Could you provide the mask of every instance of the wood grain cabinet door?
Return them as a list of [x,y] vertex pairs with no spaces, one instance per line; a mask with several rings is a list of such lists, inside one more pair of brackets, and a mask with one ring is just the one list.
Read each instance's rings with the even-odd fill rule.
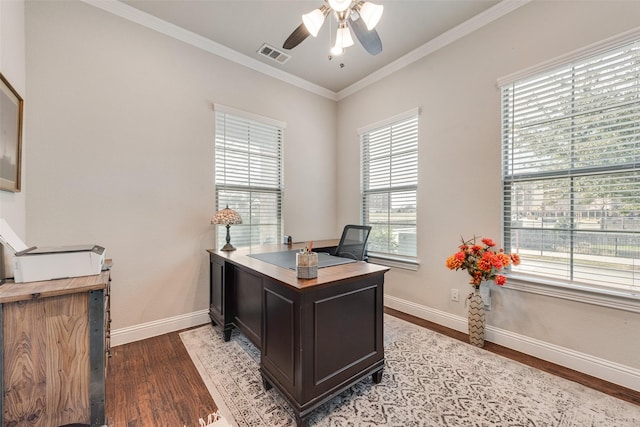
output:
[[61,296],[4,304],[2,308],[3,324],[3,407],[4,416],[3,425],[23,425],[42,426],[56,426],[74,423],[90,424],[89,394],[90,390],[88,293],[77,293]]

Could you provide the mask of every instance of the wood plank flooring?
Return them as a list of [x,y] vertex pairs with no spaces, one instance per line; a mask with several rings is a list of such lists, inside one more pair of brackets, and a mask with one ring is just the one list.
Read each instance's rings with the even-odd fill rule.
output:
[[[109,427],[199,427],[198,419],[216,411],[217,407],[180,340],[179,331],[112,348],[112,356],[109,361],[106,385],[106,415]],[[640,406],[640,393],[536,358],[486,341],[485,349],[503,356],[582,384]],[[413,323],[466,342],[468,338],[466,334],[385,307],[385,312]]]
[[106,414],[108,426],[119,427],[199,427],[199,418],[206,419],[207,415],[216,412],[217,407],[185,349],[179,336],[179,332],[171,333],[115,347],[111,351],[112,356],[109,360],[106,383]]

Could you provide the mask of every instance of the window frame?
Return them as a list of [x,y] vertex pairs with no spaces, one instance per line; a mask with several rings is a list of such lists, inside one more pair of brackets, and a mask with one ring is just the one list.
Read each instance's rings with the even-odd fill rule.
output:
[[[508,273],[510,278],[504,288],[527,292],[612,308],[633,312],[640,313],[640,293],[633,288],[628,291],[624,290],[618,290],[608,287],[603,288],[586,283],[574,282],[512,271]],[[590,46],[580,49],[547,62],[499,79],[497,85],[499,90],[508,85],[520,80],[550,72],[561,66],[569,66],[574,63],[591,58],[640,40],[640,29],[634,29]],[[506,215],[510,214],[504,204],[506,191],[503,177],[502,197],[503,205],[502,234],[506,242],[508,230],[505,225]],[[501,102],[501,115],[504,114],[504,106]]]
[[[413,224],[408,224],[415,229],[415,242],[413,248],[416,256],[395,254],[391,252],[379,252],[369,249],[368,254],[370,260],[384,265],[416,271],[419,266],[418,255],[418,202],[419,144],[420,108],[415,108],[408,111],[358,129],[357,132],[359,136],[361,163],[360,161],[360,219],[362,224],[374,227],[382,223],[371,223],[367,213],[367,196],[374,194],[387,194],[390,198],[393,193],[412,193],[415,201],[415,214]],[[415,162],[415,174],[413,178],[416,183],[405,183],[397,184],[391,183],[387,188],[368,189],[367,180],[370,164],[366,164],[369,153],[365,152],[368,138],[372,133],[387,130],[391,132],[393,127],[411,121],[416,121],[410,126],[415,126],[415,148],[408,150],[407,154],[412,154],[411,161]],[[393,227],[393,221],[386,221],[386,228]],[[391,159],[394,155],[390,152],[387,157]],[[388,209],[390,215],[391,205]],[[392,179],[390,170],[390,179]]]
[[[228,203],[230,208],[238,210],[242,218],[242,224],[232,226],[232,229],[241,230],[246,236],[249,227],[248,235],[249,243],[238,241],[237,232],[235,240],[233,230],[231,230],[231,240],[233,245],[239,248],[265,244],[260,239],[260,227],[265,225],[252,221],[254,208],[251,195],[255,193],[274,195],[275,203],[274,212],[277,219],[275,224],[269,224],[265,226],[277,228],[273,235],[273,243],[280,243],[283,234],[284,226],[283,208],[284,204],[284,143],[286,127],[286,123],[278,120],[250,113],[230,107],[218,104],[213,104],[214,116],[214,192],[216,212],[224,207]],[[273,168],[277,175],[271,177],[276,185],[232,182],[238,177],[227,163],[227,155],[233,160],[231,144],[226,141],[221,143],[219,139],[220,117],[225,121],[227,117],[236,122],[247,122],[247,133],[250,134],[249,129],[255,126],[261,129],[270,129],[276,136],[275,141],[277,145],[274,150],[277,154],[276,164]],[[223,192],[234,193],[243,193],[247,195],[248,203],[233,206],[229,203],[221,202]],[[224,242],[226,231],[224,226],[220,225],[216,227],[216,247],[220,247]],[[252,156],[251,141],[256,141],[248,138],[246,147],[248,163],[254,158],[265,157],[258,154]],[[222,157],[224,166],[220,167],[217,161]],[[236,176],[228,182],[226,177]],[[219,178],[219,171],[224,176]],[[237,139],[233,144],[238,145]],[[251,179],[250,172],[247,179]]]

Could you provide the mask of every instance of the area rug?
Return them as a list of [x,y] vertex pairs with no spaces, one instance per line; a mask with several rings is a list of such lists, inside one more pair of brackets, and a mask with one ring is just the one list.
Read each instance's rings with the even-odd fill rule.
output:
[[[437,333],[385,314],[384,323],[385,366],[381,383],[375,385],[369,376],[312,412],[308,425],[330,427],[353,426],[367,427],[372,426],[540,426],[611,427],[640,426],[640,407]],[[275,389],[264,391],[259,370],[260,351],[235,329],[229,342],[224,342],[218,329],[208,325],[179,334],[186,348],[223,416],[233,425],[241,427],[266,426],[295,426],[294,416],[289,406]]]
[[221,415],[217,412],[213,414],[209,414],[206,419],[200,418],[199,421],[199,427],[232,427],[230,423]]

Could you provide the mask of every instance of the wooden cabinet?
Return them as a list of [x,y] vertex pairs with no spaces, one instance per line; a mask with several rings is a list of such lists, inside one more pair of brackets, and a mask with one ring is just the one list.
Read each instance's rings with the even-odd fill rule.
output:
[[109,348],[109,315],[110,271],[104,271],[99,275],[56,280],[15,284],[10,282],[0,285],[0,360],[2,367],[0,378],[1,397],[0,402],[0,425],[23,425],[47,427],[78,423],[100,426],[105,424],[105,386],[106,364]]

